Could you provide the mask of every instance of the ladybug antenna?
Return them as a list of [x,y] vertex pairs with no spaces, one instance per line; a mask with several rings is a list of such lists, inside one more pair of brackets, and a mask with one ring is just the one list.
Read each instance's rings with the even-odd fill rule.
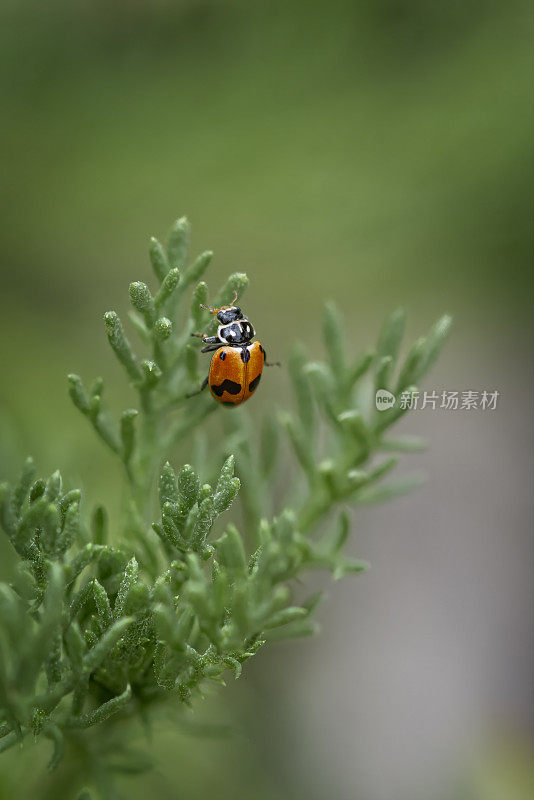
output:
[[237,291],[234,291],[234,297],[230,306],[225,306],[218,308],[209,307],[203,304],[200,304],[200,307],[208,311],[212,314],[216,314],[223,308],[228,308],[233,306],[237,300],[238,295]]
[[200,304],[200,308],[202,308],[208,311],[212,314],[217,314],[220,309],[209,307],[203,304]]

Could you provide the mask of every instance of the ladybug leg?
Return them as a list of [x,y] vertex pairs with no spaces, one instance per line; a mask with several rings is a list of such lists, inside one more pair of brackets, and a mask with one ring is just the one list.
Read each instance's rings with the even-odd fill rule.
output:
[[201,338],[206,344],[210,344],[221,343],[221,340],[217,337],[219,336],[213,336],[209,337],[204,334],[197,333],[193,333],[190,335],[194,337]]
[[[221,342],[217,339],[215,340],[219,343],[215,344],[210,344],[207,346],[201,349],[200,353],[204,353],[218,350],[219,349],[224,346],[225,346],[225,343]],[[209,341],[209,339],[207,339],[203,341]],[[216,338],[214,337],[209,337],[212,338]]]
[[266,361],[266,352],[264,348],[260,344],[260,349],[263,354],[264,361],[263,365],[268,367],[273,366],[281,366],[281,362],[270,362]]
[[208,381],[209,377],[208,375],[203,382],[199,390],[196,391],[188,394],[186,394],[186,398],[190,398],[199,394],[204,390],[205,390],[208,385]]

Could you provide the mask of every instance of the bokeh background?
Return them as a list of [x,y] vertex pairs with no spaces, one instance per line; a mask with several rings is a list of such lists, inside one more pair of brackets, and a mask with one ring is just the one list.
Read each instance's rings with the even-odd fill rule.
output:
[[[355,514],[352,552],[373,562],[368,575],[331,585],[319,616],[324,629],[317,639],[275,646],[248,667],[244,679],[204,702],[199,718],[234,729],[227,739],[193,738],[170,723],[155,739],[159,771],[125,784],[127,796],[195,800],[207,797],[314,800],[521,800],[532,797],[533,659],[532,416],[533,97],[532,12],[530,2],[485,0],[179,0],[70,1],[3,0],[0,9],[1,162],[0,257],[0,474],[11,479],[29,451],[36,457],[41,474],[59,467],[90,497],[116,507],[120,474],[68,402],[64,375],[70,371],[106,378],[112,403],[119,407],[128,394],[107,350],[101,316],[110,306],[125,314],[129,280],[148,278],[147,236],[163,236],[175,217],[186,213],[193,223],[193,248],[216,251],[208,282],[217,286],[229,271],[246,271],[252,279],[245,306],[269,351],[283,362],[297,337],[311,349],[321,347],[318,318],[324,297],[334,297],[347,320],[347,348],[359,351],[373,342],[384,315],[401,303],[410,311],[410,336],[418,335],[444,310],[455,315],[453,336],[425,388],[500,391],[497,411],[414,411],[402,428],[428,438],[430,450],[406,461],[428,473],[427,485],[411,496]],[[47,745],[4,755],[0,763],[0,798],[40,797]],[[288,397],[287,376],[281,372],[265,381],[250,414]],[[9,576],[9,553],[1,549],[0,575]]]

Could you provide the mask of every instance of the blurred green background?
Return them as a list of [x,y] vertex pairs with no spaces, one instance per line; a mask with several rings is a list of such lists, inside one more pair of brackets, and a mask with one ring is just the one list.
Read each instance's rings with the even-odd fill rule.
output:
[[[0,343],[0,474],[11,479],[29,451],[43,474],[58,467],[90,497],[116,506],[120,474],[68,403],[64,374],[104,375],[113,408],[124,402],[127,392],[107,350],[101,317],[110,306],[125,314],[129,281],[148,278],[147,236],[163,236],[175,217],[187,213],[193,225],[193,249],[216,251],[207,282],[215,288],[231,270],[246,271],[252,281],[244,305],[270,354],[284,361],[297,337],[316,349],[320,340],[318,317],[324,297],[334,297],[347,320],[348,344],[356,352],[372,343],[385,314],[402,303],[410,312],[410,335],[418,335],[445,309],[455,316],[454,335],[433,377],[436,388],[500,390],[500,407],[494,414],[414,413],[405,428],[428,437],[432,450],[420,459],[430,475],[430,484],[417,495],[376,511],[360,512],[355,521],[355,553],[374,562],[370,576],[332,588],[317,641],[275,647],[223,696],[209,700],[201,713],[240,731],[222,742],[185,737],[169,725],[156,741],[162,758],[157,776],[128,783],[130,798],[157,790],[161,798],[336,798],[340,800],[521,800],[531,795],[532,615],[531,398],[533,199],[532,9],[530,3],[486,0],[301,0],[215,0],[84,2],[4,0],[0,7],[1,148],[2,152]],[[40,796],[38,768],[47,756],[38,748],[29,755],[10,753],[0,763],[0,798]],[[288,382],[283,372],[266,380],[250,414],[286,397]],[[2,549],[2,577],[10,571]]]

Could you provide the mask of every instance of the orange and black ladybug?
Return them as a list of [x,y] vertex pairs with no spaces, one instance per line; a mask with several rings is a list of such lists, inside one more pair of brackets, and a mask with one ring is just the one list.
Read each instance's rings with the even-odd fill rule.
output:
[[232,304],[218,308],[201,307],[216,315],[219,323],[216,336],[208,336],[196,333],[191,335],[200,337],[207,346],[201,349],[202,353],[214,351],[212,357],[208,376],[197,393],[201,392],[209,385],[212,396],[219,402],[225,405],[238,405],[247,400],[253,395],[261,379],[263,367],[274,365],[266,362],[266,353],[260,342],[252,342],[255,332],[252,325],[235,304],[237,297],[236,292]]

